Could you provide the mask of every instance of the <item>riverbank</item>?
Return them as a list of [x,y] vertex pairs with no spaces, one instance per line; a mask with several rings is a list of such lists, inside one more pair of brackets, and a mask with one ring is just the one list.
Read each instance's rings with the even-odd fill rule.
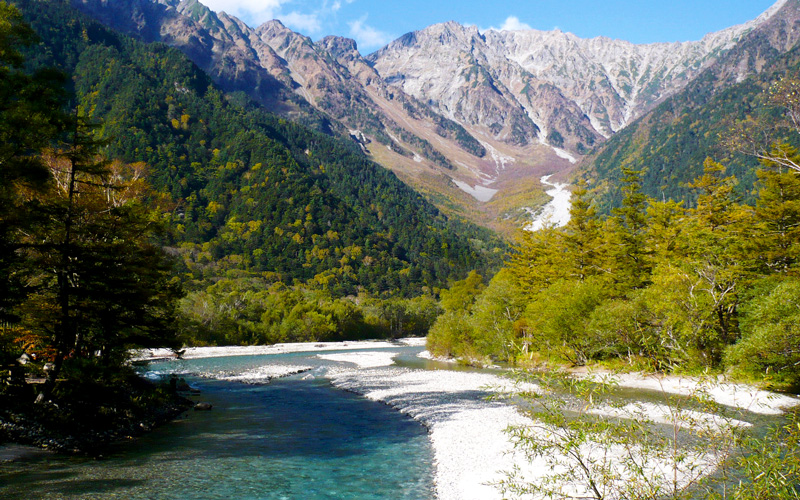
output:
[[[425,370],[397,367],[393,361],[400,351],[392,351],[391,347],[424,345],[424,339],[406,339],[396,342],[309,343],[261,347],[200,348],[187,350],[187,357],[193,358],[297,352],[307,352],[331,364],[322,369],[316,369],[303,377],[325,377],[336,387],[388,405],[418,421],[428,429],[435,459],[435,482],[438,500],[490,500],[503,498],[497,484],[507,478],[506,473],[518,469],[518,474],[530,481],[539,481],[549,470],[544,460],[529,460],[514,448],[507,430],[511,426],[532,427],[535,423],[518,410],[517,406],[502,395],[518,389],[503,375],[473,371]],[[800,404],[797,398],[762,391],[751,386],[683,377],[626,374],[614,376],[616,385],[652,393],[662,400],[668,394],[695,394],[702,390],[721,405],[743,411],[746,416],[751,414],[776,415],[785,409]],[[747,428],[750,423],[733,419],[723,420],[713,414],[696,411],[680,413],[682,421],[674,422],[675,415],[667,406],[634,401],[629,405],[604,409],[592,413],[619,418],[639,418],[643,413],[655,423],[681,426],[706,423],[710,429],[727,425]],[[222,374],[215,378],[265,384],[273,377],[291,373],[302,367],[277,363],[249,369],[236,375]],[[682,481],[690,481],[698,469],[704,474],[713,472],[712,456],[696,455],[686,462]],[[593,373],[577,370],[573,375],[579,377],[612,376],[610,373]],[[622,460],[626,449],[609,450],[610,460]],[[417,357],[438,362],[446,362],[423,351]],[[537,386],[529,383],[524,390],[537,391]],[[668,468],[669,463],[654,463],[654,467]],[[573,484],[574,491],[580,492],[581,484]],[[365,352],[368,348],[382,351]]]
[[794,396],[766,391],[750,385],[730,382],[722,378],[708,378],[672,375],[646,374],[639,372],[624,373],[594,372],[593,373],[577,374],[575,376],[584,376],[596,380],[603,379],[620,387],[639,389],[684,396],[695,395],[701,393],[718,404],[762,415],[780,415],[789,409],[800,405],[800,398]]
[[515,465],[525,465],[513,452],[513,448],[505,431],[511,425],[524,425],[530,422],[511,405],[499,400],[491,401],[487,398],[503,390],[511,390],[509,380],[496,375],[468,372],[414,370],[389,366],[374,367],[374,359],[362,360],[363,355],[356,353],[347,358],[339,355],[338,360],[351,362],[357,367],[351,368],[334,367],[328,370],[327,375],[334,386],[389,405],[417,420],[428,428],[434,452],[436,468],[435,477],[438,500],[489,500],[502,497],[494,484],[504,478],[503,470],[511,471]]
[[[330,356],[322,354],[318,357],[353,363],[353,368],[332,367],[327,374],[334,386],[389,405],[419,421],[429,429],[435,455],[437,496],[441,500],[486,500],[503,498],[497,485],[512,471],[529,482],[538,482],[551,473],[544,458],[530,460],[512,446],[507,429],[513,426],[533,427],[534,422],[520,413],[517,407],[504,398],[490,398],[517,390],[538,391],[537,386],[514,387],[506,377],[486,373],[412,370],[392,366],[390,353],[383,353],[381,358],[363,352]],[[800,404],[798,398],[766,392],[750,386],[685,377],[660,377],[641,374],[615,375],[613,382],[620,387],[637,388],[662,394],[696,395],[701,392],[722,405],[752,413],[775,415]],[[704,425],[711,431],[726,427],[750,427],[749,423],[698,411],[675,410],[666,406],[649,403],[636,403],[592,413],[626,419],[644,418],[656,423],[684,427],[688,425]],[[686,456],[677,475],[679,483],[687,484],[702,475],[713,473],[716,457],[709,455]],[[624,461],[628,449],[607,450],[607,457],[612,463]],[[668,460],[648,459],[654,471],[665,471],[672,467]],[[565,486],[580,495],[582,484],[576,483]],[[575,374],[599,379],[600,374]],[[432,358],[426,351],[419,356],[425,360]],[[565,456],[563,463],[570,463]],[[383,359],[383,367],[377,364]]]
[[16,458],[29,447],[61,453],[97,455],[113,443],[133,439],[176,418],[192,406],[193,402],[165,387],[160,387],[133,375],[116,387],[92,386],[76,391],[81,397],[55,399],[47,403],[35,404],[31,395],[25,397],[5,396],[0,399],[0,455],[8,460]]
[[[437,500],[498,500],[504,497],[498,485],[513,471],[530,483],[540,484],[552,470],[543,458],[531,459],[515,447],[507,430],[514,425],[530,430],[537,439],[548,437],[546,428],[523,412],[507,395],[519,389],[499,370],[481,371],[453,364],[453,370],[445,369],[442,358],[434,358],[423,350],[424,339],[405,339],[393,342],[312,343],[254,347],[219,347],[190,349],[185,353],[188,360],[211,358],[207,361],[181,361],[153,366],[153,378],[178,373],[240,383],[274,384],[276,378],[291,376],[287,386],[325,386],[328,381],[335,387],[384,404],[411,417],[427,429],[434,467],[424,466],[433,476]],[[713,379],[713,384],[704,380],[685,377],[658,377],[635,374],[618,375],[574,370],[573,377],[616,376],[618,387],[625,388],[620,404],[606,407],[600,405],[586,412],[618,419],[643,419],[659,426],[690,428],[701,424],[713,433],[715,428],[747,428],[778,420],[773,417],[785,408],[796,406],[800,401],[785,395],[776,395],[748,386]],[[695,407],[676,416],[668,395],[692,393],[702,389],[725,408],[720,414]],[[714,455],[710,448],[689,454],[678,476],[682,485],[714,470]],[[611,470],[617,471],[631,449],[626,443],[609,445],[589,440],[580,451],[589,456],[600,453],[611,462]],[[669,457],[648,462],[648,474],[663,476],[670,466]],[[169,351],[140,352],[139,359],[163,359]],[[580,479],[563,482],[576,495],[582,495]],[[238,436],[242,431],[234,421],[225,424],[226,431]],[[534,382],[521,388],[533,392],[545,391]],[[302,433],[314,437],[313,415],[309,415],[311,425]],[[261,445],[247,438],[255,453],[263,453]],[[569,464],[568,459],[553,451],[550,456]],[[558,401],[560,392],[548,395],[548,400]],[[233,391],[251,391],[234,384]],[[238,356],[242,359],[216,359],[224,356]],[[17,455],[26,451],[17,449],[6,454]],[[218,384],[220,390],[230,390],[225,384]],[[223,415],[215,408],[212,416]],[[328,451],[319,448],[321,457]]]
[[[574,377],[590,379],[599,382],[601,381],[621,388],[638,389],[681,396],[699,395],[701,393],[718,404],[763,415],[781,415],[789,409],[800,405],[800,395],[792,395],[768,391],[752,385],[731,381],[722,376],[704,377],[637,372],[616,372],[601,368],[590,368],[586,367],[570,368],[565,365],[554,365],[553,370],[561,370]],[[478,362],[435,356],[426,350],[418,355],[422,358],[444,363],[458,364],[463,363],[474,366],[482,366]]]

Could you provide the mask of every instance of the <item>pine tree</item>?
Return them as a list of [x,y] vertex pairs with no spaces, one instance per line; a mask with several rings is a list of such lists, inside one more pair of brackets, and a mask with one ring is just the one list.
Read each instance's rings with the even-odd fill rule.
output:
[[[800,258],[800,173],[783,165],[768,161],[762,161],[765,168],[757,172],[760,183],[759,197],[757,201],[754,214],[755,220],[755,229],[752,239],[754,246],[756,271],[762,274],[788,273],[795,268]],[[797,150],[786,145],[778,145],[773,149],[783,149],[781,156],[794,159],[800,163]]]
[[122,365],[130,348],[173,344],[175,337],[175,306],[181,290],[170,276],[171,271],[162,251],[148,240],[160,223],[137,199],[141,196],[140,175],[134,168],[125,173],[118,167],[115,172],[97,152],[100,143],[92,138],[91,129],[78,117],[69,145],[44,157],[53,178],[52,189],[43,194],[34,194],[40,205],[42,223],[30,238],[26,254],[36,285],[35,292],[19,307],[28,328],[50,338],[52,366],[39,400],[48,400],[61,374],[80,377],[84,365],[96,365],[102,373],[113,375]]
[[531,298],[557,280],[568,276],[572,272],[565,248],[564,235],[562,229],[550,228],[544,228],[534,232],[525,231],[520,233],[520,241],[513,249],[508,258],[507,265],[512,275],[519,283],[521,290]]
[[643,172],[633,170],[627,167],[622,167],[621,187],[623,195],[621,206],[613,211],[613,232],[610,236],[612,241],[610,254],[613,261],[615,279],[623,291],[640,288],[647,285],[652,268],[646,241],[647,221],[646,209],[647,205],[647,197],[642,193],[641,188]]
[[26,190],[43,190],[49,178],[48,171],[40,160],[39,153],[59,135],[65,119],[61,109],[65,101],[64,74],[51,70],[43,70],[30,75],[23,70],[24,62],[20,49],[36,42],[36,36],[15,7],[2,0],[0,6],[0,322],[14,322],[18,319],[10,310],[24,299],[28,291],[24,285],[24,266],[20,259],[20,237],[35,223],[31,205],[26,203]]
[[572,194],[572,203],[570,211],[570,221],[565,227],[563,239],[566,255],[572,269],[571,273],[576,278],[582,281],[591,276],[604,273],[604,252],[603,243],[600,232],[600,225],[595,209],[587,198],[588,192],[584,182],[580,181]]
[[691,216],[683,238],[686,258],[683,265],[698,279],[697,292],[703,292],[710,300],[710,307],[714,317],[719,342],[726,343],[733,342],[737,335],[737,310],[740,290],[747,278],[747,262],[750,254],[747,244],[751,230],[749,210],[736,202],[733,197],[736,178],[732,176],[725,176],[726,167],[708,158],[704,164],[704,174],[689,186],[698,191],[697,206],[689,212]]
[[687,215],[683,202],[676,202],[672,200],[661,201],[651,200],[647,209],[648,225],[646,236],[649,251],[656,266],[658,262],[668,261],[676,257],[681,248],[680,244]]

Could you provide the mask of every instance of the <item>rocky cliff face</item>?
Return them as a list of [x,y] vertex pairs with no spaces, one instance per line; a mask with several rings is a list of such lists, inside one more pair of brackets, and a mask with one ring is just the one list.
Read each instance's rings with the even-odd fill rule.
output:
[[[215,14],[196,0],[73,0],[74,5],[107,24],[148,41],[159,41],[179,48],[226,90],[243,91],[275,112],[291,115],[300,113],[309,104],[346,128],[364,146],[375,140],[401,156],[412,158],[416,155],[440,167],[454,169],[449,160],[414,130],[416,123],[408,127],[400,126],[391,115],[398,114],[404,120],[420,105],[399,89],[389,87],[359,53],[354,41],[338,37],[328,37],[318,42],[288,29],[276,19],[254,29],[224,13]],[[434,110],[427,109],[414,118],[426,128],[435,128],[442,122],[441,130],[460,129],[461,142],[472,153],[481,151],[480,145],[456,124],[438,115]],[[387,102],[395,102],[394,113],[388,113],[383,108]],[[447,140],[449,134],[439,134]]]
[[790,0],[777,5],[778,11],[752,29],[732,48],[719,56],[716,61],[678,93],[668,98],[644,116],[616,134],[585,159],[582,170],[586,178],[595,180],[595,202],[606,210],[619,202],[620,195],[615,185],[620,176],[620,165],[644,171],[643,188],[649,196],[691,200],[690,191],[685,186],[702,173],[704,158],[724,156],[728,173],[738,176],[740,193],[751,191],[755,177],[752,171],[759,167],[758,162],[749,156],[735,154],[726,142],[737,122],[746,118],[756,121],[763,119],[773,121],[777,118],[766,99],[770,87],[788,75],[795,78],[800,72],[800,0]]
[[582,154],[648,111],[665,98],[677,93],[751,31],[773,18],[785,2],[781,2],[752,22],[707,35],[701,41],[642,45],[605,38],[584,39],[558,31],[489,31],[482,33],[475,27],[466,27],[452,22],[436,25],[404,36],[368,57],[385,80],[424,101],[430,102],[446,116],[505,142],[520,144],[538,140],[574,153]]

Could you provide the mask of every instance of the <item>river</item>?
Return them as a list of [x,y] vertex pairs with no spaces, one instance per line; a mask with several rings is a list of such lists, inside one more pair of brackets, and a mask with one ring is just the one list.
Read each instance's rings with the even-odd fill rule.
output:
[[244,373],[267,362],[282,365],[289,363],[320,367],[323,363],[316,356],[301,353],[275,356],[240,356],[151,364],[152,371],[185,373],[190,384],[202,392],[193,399],[213,404],[213,411],[191,412],[135,441],[111,448],[104,457],[97,459],[43,454],[19,462],[0,464],[0,498],[11,500],[58,499],[239,499],[428,499],[433,497],[433,456],[426,429],[417,422],[387,406],[332,387],[326,379],[306,373],[273,380],[268,384],[218,380],[206,377]]
[[[213,404],[212,411],[190,413],[134,441],[113,447],[100,459],[37,454],[20,461],[0,464],[0,499],[227,499],[395,499],[488,500],[501,497],[493,483],[504,478],[503,471],[518,465],[534,478],[543,471],[536,463],[528,464],[514,453],[505,432],[508,425],[528,423],[507,401],[485,399],[506,382],[495,370],[476,370],[420,357],[424,348],[421,340],[393,343],[315,344],[284,347],[201,349],[188,351],[186,360],[153,362],[147,370],[149,378],[179,373],[201,392],[193,399]],[[709,395],[730,409],[739,406],[736,416],[760,426],[780,419],[776,407],[797,404],[797,399],[773,396],[747,387],[719,386]],[[646,405],[646,410],[657,419],[664,393],[681,393],[692,385],[684,379],[657,379],[627,375],[621,379],[621,396]]]

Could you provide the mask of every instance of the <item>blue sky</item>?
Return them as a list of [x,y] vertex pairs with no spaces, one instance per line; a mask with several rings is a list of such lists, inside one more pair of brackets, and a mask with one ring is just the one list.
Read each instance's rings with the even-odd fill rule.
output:
[[585,38],[604,36],[642,43],[698,40],[705,34],[753,19],[773,5],[776,0],[493,0],[400,0],[199,0],[214,10],[223,10],[238,17],[253,27],[276,17],[287,26],[316,40],[327,35],[339,35],[356,39],[362,54],[370,53],[405,33],[450,20],[483,28],[538,29],[542,30],[561,29]]

